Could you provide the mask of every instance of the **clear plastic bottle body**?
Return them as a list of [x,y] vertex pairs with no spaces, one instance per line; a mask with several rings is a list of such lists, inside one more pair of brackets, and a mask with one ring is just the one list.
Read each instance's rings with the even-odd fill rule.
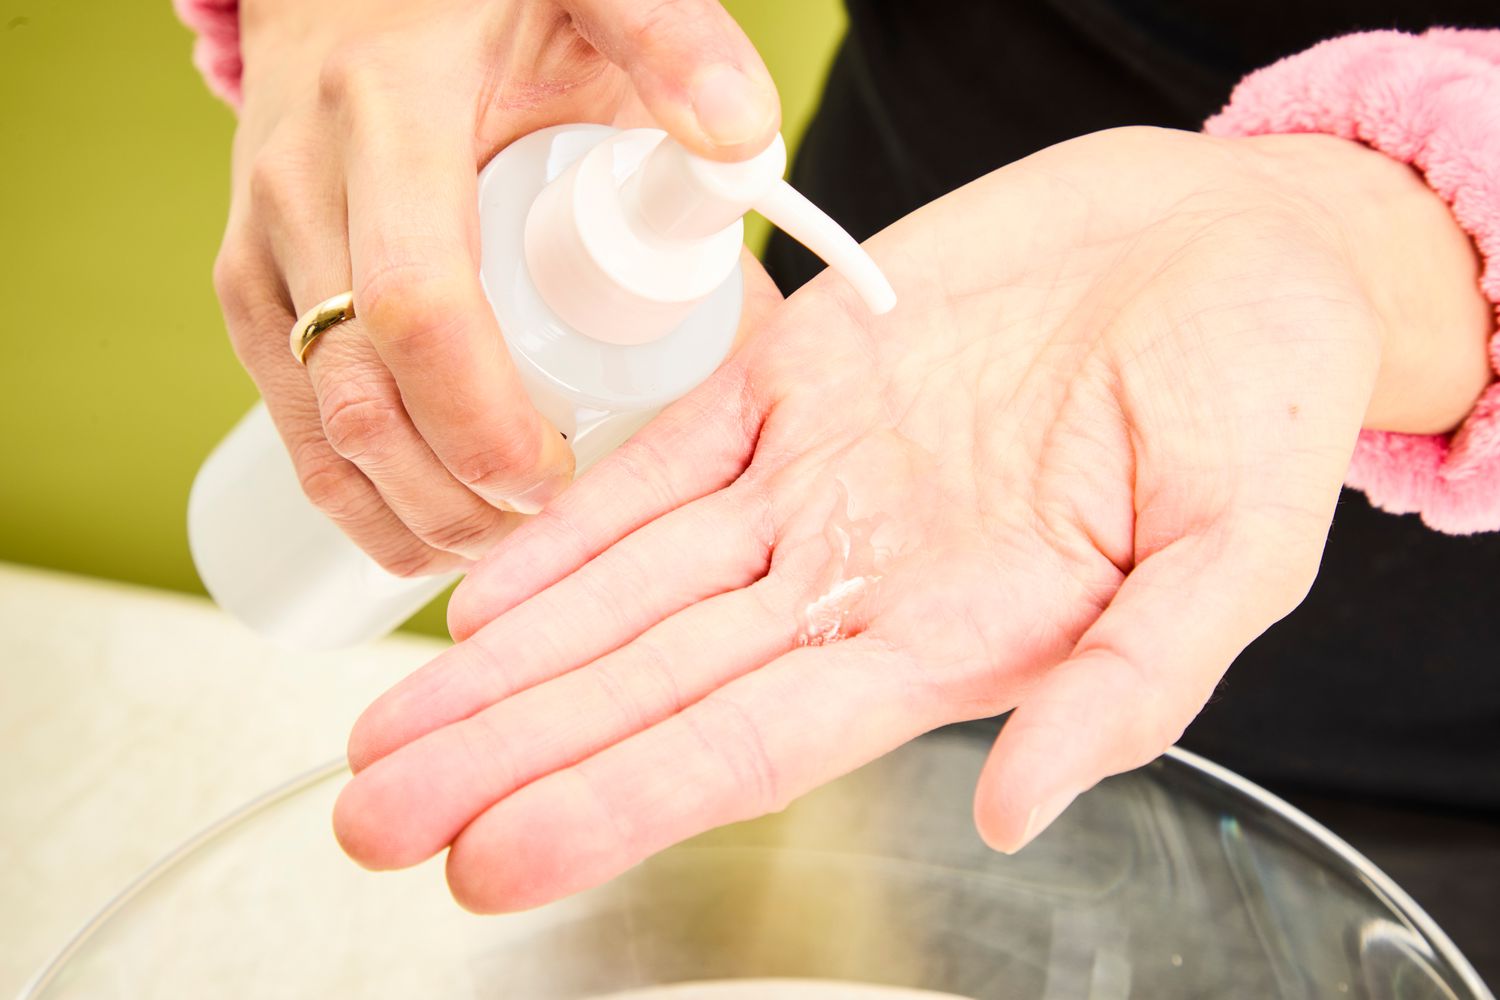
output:
[[[570,440],[580,473],[620,444],[665,406],[705,380],[730,352],[742,307],[742,274],[738,268],[672,332],[650,343],[622,345],[597,340],[567,326],[543,301],[529,277],[525,256],[525,226],[530,206],[542,188],[617,129],[594,125],[570,125],[541,130],[506,147],[480,176],[482,280],[526,389],[536,407]],[[189,500],[188,531],[194,562],[212,597],[236,618],[279,644],[303,649],[340,648],[379,638],[396,628],[449,585],[456,576],[401,578],[383,569],[306,500],[284,447],[262,404],[257,404],[216,448],[197,475]],[[625,177],[655,145],[644,137],[617,151],[617,168]]]
[[458,578],[453,574],[406,578],[388,572],[356,545],[304,496],[292,463],[263,403],[257,403],[215,448],[195,477],[188,503],[188,534],[191,553],[201,578],[213,599],[235,618],[280,646],[308,650],[345,648],[383,636],[403,623]]

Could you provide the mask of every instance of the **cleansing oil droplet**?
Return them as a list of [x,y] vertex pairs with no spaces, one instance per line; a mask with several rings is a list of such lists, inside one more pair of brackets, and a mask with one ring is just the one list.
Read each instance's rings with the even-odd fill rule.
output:
[[889,553],[874,543],[874,534],[887,519],[882,513],[855,520],[850,514],[849,492],[842,480],[835,480],[837,495],[833,510],[824,529],[824,537],[829,549],[829,558],[817,579],[812,598],[799,614],[798,646],[820,646],[849,637],[854,613],[876,590],[883,576],[882,569]]

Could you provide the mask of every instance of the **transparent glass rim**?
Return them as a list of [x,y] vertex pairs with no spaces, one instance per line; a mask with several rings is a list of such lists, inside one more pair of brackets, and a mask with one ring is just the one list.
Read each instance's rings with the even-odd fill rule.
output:
[[[1423,908],[1385,872],[1328,828],[1288,802],[1238,774],[1190,751],[1172,746],[1162,758],[1200,774],[1268,809],[1344,862],[1420,932],[1459,977],[1463,985],[1479,1000],[1496,999],[1458,948]],[[347,770],[346,760],[338,757],[295,776],[252,799],[207,826],[155,861],[96,912],[23,987],[16,1000],[34,1000],[55,980],[73,957],[128,903],[182,861],[244,821]]]

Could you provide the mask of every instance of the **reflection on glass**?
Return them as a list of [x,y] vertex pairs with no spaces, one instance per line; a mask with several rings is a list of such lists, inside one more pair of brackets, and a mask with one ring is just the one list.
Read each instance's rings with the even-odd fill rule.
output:
[[488,918],[464,914],[447,897],[438,860],[408,872],[375,875],[359,870],[338,852],[327,819],[344,771],[333,766],[255,804],[163,865],[93,923],[35,987],[36,997],[428,997],[574,1000],[681,983],[650,1000],[728,1000],[751,997],[821,1000],[903,1000],[901,993],[869,991],[874,985],[988,1000],[1102,1000],[1245,997],[1486,998],[1490,995],[1436,927],[1388,880],[1324,830],[1248,784],[1183,754],[1107,782],[1085,796],[1050,830],[1015,858],[992,853],[981,843],[970,822],[972,790],[994,730],[972,725],[934,733],[799,801],[783,813],[707,834],[651,860],[604,887],[530,913]]

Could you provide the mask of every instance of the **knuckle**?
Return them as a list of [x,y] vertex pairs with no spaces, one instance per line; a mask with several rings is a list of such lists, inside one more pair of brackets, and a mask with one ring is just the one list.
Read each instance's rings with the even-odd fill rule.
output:
[[649,707],[649,713],[653,723],[678,712],[687,704],[687,697],[678,682],[673,656],[655,642],[643,638],[636,641],[635,661],[632,672],[646,690],[638,700]]
[[432,575],[443,570],[444,566],[441,558],[441,554],[427,546],[412,541],[396,547],[389,551],[372,552],[371,556],[388,572],[397,577],[407,579]]
[[243,263],[245,255],[238,244],[227,239],[220,246],[213,262],[211,275],[213,288],[221,303],[226,303],[232,298],[237,297],[246,280],[246,269]]
[[698,739],[721,761],[735,787],[744,792],[744,807],[746,816],[778,812],[789,804],[791,796],[784,791],[767,749],[762,731],[754,718],[739,705],[726,698],[715,702],[711,728],[701,719],[688,715],[681,716],[691,720]]
[[1026,763],[1030,764],[1033,757],[1037,758],[1037,767],[1045,762],[1045,756],[1055,752],[1053,748],[1068,745],[1076,739],[1076,729],[1070,717],[1074,714],[1072,708],[1064,702],[1050,701],[1043,697],[1023,703],[1022,708],[1006,726],[1016,726],[1015,736],[1016,742],[1012,744],[1012,753],[1026,754]]
[[484,776],[483,780],[491,787],[511,791],[524,784],[526,775],[522,772],[521,763],[525,756],[515,746],[514,727],[500,724],[492,713],[481,711],[451,728],[452,737],[461,756],[466,759],[470,773]]
[[573,578],[579,593],[577,607],[589,609],[590,613],[607,621],[618,629],[629,628],[639,604],[632,598],[638,591],[625,586],[616,585],[607,574],[594,574],[580,573]]
[[627,679],[621,677],[607,664],[601,664],[592,676],[596,687],[612,710],[622,731],[632,733],[640,731],[652,723],[651,712],[635,695]]
[[645,3],[626,5],[622,14],[621,33],[627,44],[634,52],[650,51],[660,47],[670,36],[673,24],[689,16],[689,4],[681,0],[651,0]]
[[388,457],[399,426],[405,415],[400,403],[381,393],[372,393],[362,386],[337,383],[327,393],[320,407],[324,432],[334,451],[345,459],[356,462],[375,462]]
[[642,636],[619,655],[598,663],[594,678],[605,699],[612,707],[628,732],[640,731],[681,710],[684,704],[683,695],[675,679],[669,656],[655,643]]
[[362,277],[356,292],[357,308],[374,335],[386,344],[427,343],[456,331],[465,301],[450,274],[463,273],[461,268],[445,271],[429,260],[420,262],[391,260],[379,264]]
[[297,463],[299,482],[308,501],[334,521],[343,524],[357,521],[368,514],[368,504],[358,487],[357,474],[353,468],[334,456],[321,457]]
[[[361,488],[361,475],[352,465],[340,458],[328,455],[324,449],[307,446],[292,455],[303,492],[311,504],[346,530],[368,525],[377,518],[382,501],[376,493]],[[427,575],[442,569],[440,562],[442,554],[421,543],[413,536],[385,538],[378,546],[361,542],[361,547],[389,573],[404,578]]]
[[428,526],[424,525],[415,533],[432,548],[459,554],[477,554],[486,549],[496,530],[496,523],[492,515],[474,515]]
[[372,42],[355,40],[339,46],[328,54],[318,68],[318,98],[326,105],[338,106],[363,99],[381,88],[384,75],[382,68],[383,61],[377,48]]
[[615,450],[610,459],[636,487],[646,493],[654,507],[661,509],[670,509],[674,504],[675,494],[668,469],[669,464],[665,456],[651,443],[639,434],[629,439]]
[[251,312],[251,289],[255,283],[249,253],[236,241],[226,238],[215,258],[212,270],[212,284],[225,319],[233,326],[245,321]]
[[537,466],[541,459],[541,445],[534,435],[523,434],[517,429],[507,429],[488,448],[457,459],[449,467],[456,479],[471,490],[483,494],[487,492],[503,492],[515,484],[518,478]]
[[251,209],[254,215],[264,218],[283,218],[299,200],[293,190],[295,183],[295,174],[290,157],[272,143],[256,154],[250,166],[248,188]]

